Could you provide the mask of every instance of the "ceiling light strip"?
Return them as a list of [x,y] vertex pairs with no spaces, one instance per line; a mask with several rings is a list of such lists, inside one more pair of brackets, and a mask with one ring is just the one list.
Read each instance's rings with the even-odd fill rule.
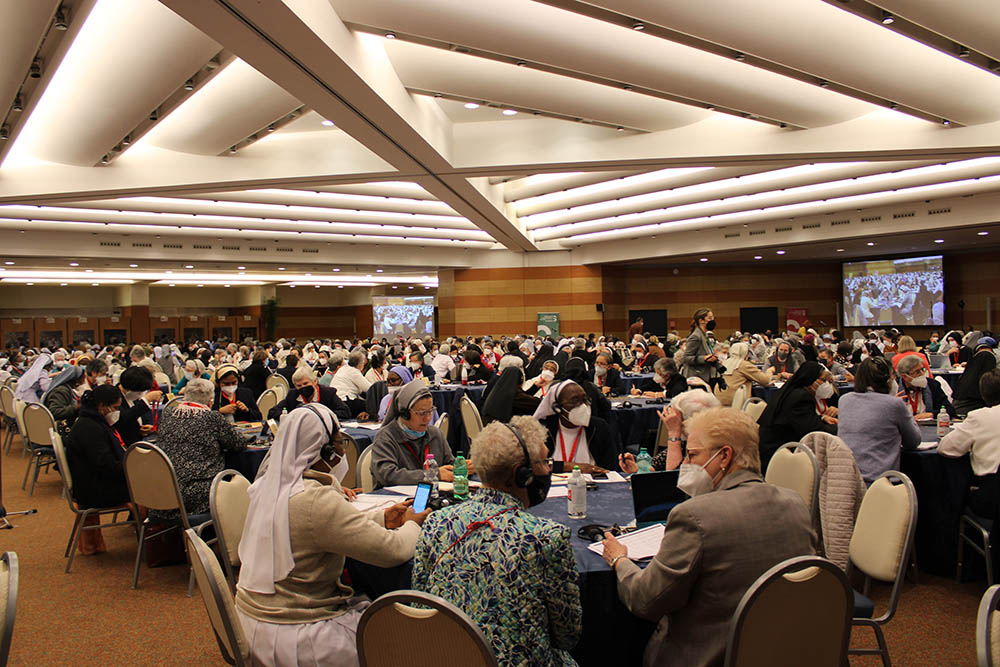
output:
[[308,107],[303,105],[266,124],[259,128],[255,131],[229,148],[219,153],[220,156],[235,154],[240,150],[249,146],[266,137],[297,119],[312,110]]
[[[536,0],[537,2],[633,30],[638,22],[642,27],[642,32],[688,47],[729,59],[811,85],[815,85],[861,101],[884,107],[892,102],[859,89],[820,78],[813,74],[702,39],[673,30],[658,24],[576,0]],[[894,109],[912,116],[936,123],[941,121],[940,117],[923,110],[898,104]],[[842,8],[854,6],[831,0],[826,1]]]
[[364,194],[352,194],[300,189],[265,188],[252,190],[189,195],[183,199],[177,198],[144,197],[133,200],[154,202],[171,201],[191,203],[190,200],[209,200],[220,202],[258,203],[285,206],[306,206],[337,211],[341,210],[376,211],[403,213],[413,213],[442,216],[442,219],[454,218],[458,221],[468,221],[465,217],[458,215],[450,206],[438,200],[433,200]]
[[[765,117],[749,111],[720,106],[711,102],[686,97],[665,91],[635,85],[625,81],[619,81],[582,72],[554,66],[544,63],[517,58],[498,53],[420,36],[394,31],[397,39],[430,47],[453,51],[503,63],[521,66],[558,75],[611,87],[690,106],[705,110],[710,110],[781,127],[804,128],[779,119]],[[346,26],[355,31],[384,36],[387,29],[349,22],[345,22]]]

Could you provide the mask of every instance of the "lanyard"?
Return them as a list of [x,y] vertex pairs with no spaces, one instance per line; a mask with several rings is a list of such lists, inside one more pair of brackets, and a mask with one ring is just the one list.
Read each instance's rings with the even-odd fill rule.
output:
[[917,414],[919,405],[920,395],[919,391],[911,392],[907,391],[907,398],[912,410],[913,414]]
[[597,386],[599,387],[603,387],[604,385],[605,380],[605,376],[598,376],[597,378],[598,382]]
[[566,457],[565,444],[564,444],[562,428],[560,426],[559,434],[560,446],[563,462],[570,462],[574,461],[579,443],[583,433],[584,427],[581,426],[573,443],[571,453],[569,458]]
[[404,444],[418,462],[421,463],[426,460],[429,452],[429,441],[425,446],[424,451],[424,455],[422,459],[418,457],[417,452],[410,443],[409,441],[404,441]]
[[490,515],[485,520],[477,521],[469,523],[464,534],[447,547],[435,561],[431,569],[432,572],[440,561],[450,550],[476,530],[487,525],[495,532],[496,528],[491,521],[498,516],[517,509],[514,507],[510,507]]
[[822,416],[827,408],[826,400],[817,398],[816,401],[818,414]]
[[234,405],[237,403],[236,394],[234,393],[230,399],[229,395],[224,392],[220,392],[223,398],[227,401],[229,405]]
[[118,441],[122,449],[128,449],[123,439],[114,427],[111,427],[111,431],[115,437]]
[[385,379],[385,374],[381,372],[377,369],[372,369],[373,371],[374,376],[379,380],[377,381],[384,381]]

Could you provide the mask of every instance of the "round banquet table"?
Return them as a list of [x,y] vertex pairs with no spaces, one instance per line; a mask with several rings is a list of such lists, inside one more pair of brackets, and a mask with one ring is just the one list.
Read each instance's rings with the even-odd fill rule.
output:
[[444,385],[439,385],[439,388],[431,389],[431,393],[435,407],[439,415],[448,414],[452,407],[458,389],[465,389],[471,400],[481,409],[483,401],[483,395],[485,391],[486,385],[462,385],[459,383]]
[[[228,452],[224,454],[225,463],[227,467],[238,471],[251,482],[255,479],[258,470],[269,449],[269,440],[266,436],[260,438],[260,442],[268,444],[268,446],[251,447],[239,452]],[[341,430],[353,438],[357,446],[359,454],[372,443],[376,431],[367,429],[349,427],[345,427]]]
[[647,380],[652,379],[654,374],[652,373],[627,374],[623,372],[621,379],[625,387],[625,392],[628,393],[635,387],[640,385]]
[[[637,454],[640,447],[645,447],[652,453],[659,421],[657,413],[669,404],[669,401],[662,403],[653,403],[653,399],[647,399],[635,397],[621,397],[612,400],[612,408],[609,425],[619,433],[621,445],[627,451]],[[631,406],[626,408],[623,404],[627,400]]]
[[[636,617],[628,611],[618,597],[616,578],[601,556],[587,549],[589,542],[577,536],[577,530],[582,526],[595,523],[624,525],[634,519],[630,485],[626,483],[607,483],[587,492],[588,518],[578,520],[568,519],[566,498],[551,498],[527,511],[565,525],[570,529],[572,546],[580,575],[580,591],[583,614],[583,628],[580,641],[570,653],[581,666],[640,665],[643,650],[655,627],[654,623]],[[366,594],[373,599],[387,592],[409,588],[413,561],[395,568],[380,568],[348,559],[347,569],[355,590]]]

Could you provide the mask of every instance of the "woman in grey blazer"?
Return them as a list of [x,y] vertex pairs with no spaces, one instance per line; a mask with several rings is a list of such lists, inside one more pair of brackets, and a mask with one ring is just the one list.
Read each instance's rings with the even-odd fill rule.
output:
[[714,353],[712,343],[708,340],[707,332],[715,329],[715,315],[709,308],[700,308],[693,313],[691,331],[687,340],[683,357],[684,366],[683,373],[685,377],[698,377],[710,384],[721,376],[716,366],[718,358]]

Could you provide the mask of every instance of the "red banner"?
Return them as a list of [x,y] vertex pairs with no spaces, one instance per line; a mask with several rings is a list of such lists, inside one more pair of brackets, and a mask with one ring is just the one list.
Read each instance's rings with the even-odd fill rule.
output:
[[808,318],[808,309],[804,308],[788,308],[786,312],[786,329],[792,331],[798,331],[804,324]]

